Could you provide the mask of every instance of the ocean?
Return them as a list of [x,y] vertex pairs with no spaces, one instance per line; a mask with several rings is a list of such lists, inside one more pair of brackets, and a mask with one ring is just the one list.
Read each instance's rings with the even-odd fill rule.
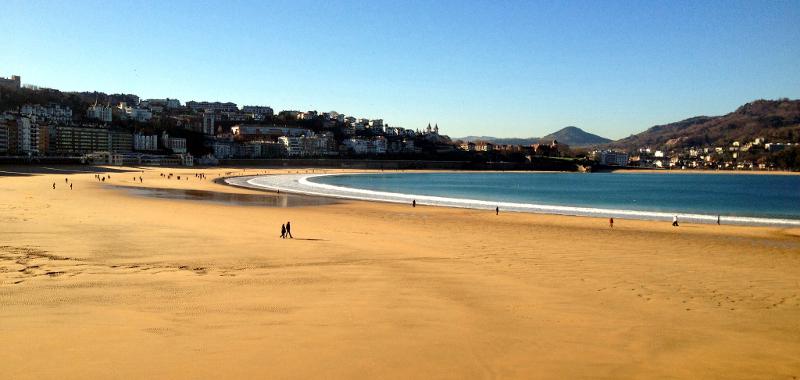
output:
[[413,199],[419,204],[488,209],[499,207],[504,211],[514,211],[645,219],[668,220],[674,215],[680,215],[682,220],[705,223],[716,223],[718,215],[725,223],[800,226],[800,176],[791,175],[691,173],[537,173],[459,172],[455,173],[407,173],[271,176],[258,177],[249,182],[253,185],[292,192],[348,198],[410,203]]

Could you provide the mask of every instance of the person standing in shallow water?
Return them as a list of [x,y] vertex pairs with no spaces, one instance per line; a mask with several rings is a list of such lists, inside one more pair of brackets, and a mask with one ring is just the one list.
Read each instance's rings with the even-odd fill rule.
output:
[[288,238],[293,238],[292,234],[291,233],[291,226],[289,221],[287,221],[286,226],[286,236],[290,237]]
[[280,238],[285,238],[286,232],[286,225],[282,223],[281,232]]

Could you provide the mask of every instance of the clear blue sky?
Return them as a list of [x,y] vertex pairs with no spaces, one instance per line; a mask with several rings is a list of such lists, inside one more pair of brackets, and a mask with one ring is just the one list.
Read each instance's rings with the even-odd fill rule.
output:
[[10,0],[0,5],[0,76],[21,75],[25,83],[61,89],[135,93],[144,98],[233,101],[240,105],[269,105],[276,109],[333,110],[361,117],[380,118],[393,125],[416,129],[436,121],[445,133],[455,136],[473,134],[516,137],[540,136],[571,124],[610,138],[623,137],[654,125],[697,115],[724,114],[749,101],[760,98],[800,97],[800,1],[554,1],[548,2],[358,1],[237,1],[213,3],[200,1],[104,1],[50,2]]

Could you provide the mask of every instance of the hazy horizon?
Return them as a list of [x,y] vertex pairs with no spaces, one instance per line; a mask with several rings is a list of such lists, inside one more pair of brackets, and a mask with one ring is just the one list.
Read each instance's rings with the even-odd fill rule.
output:
[[269,105],[277,111],[285,109],[335,111],[359,117],[382,118],[391,125],[414,129],[435,123],[450,136],[540,137],[570,125],[615,140],[651,127],[700,115],[723,115],[754,99],[800,98],[799,30],[800,6],[797,2],[670,2],[628,3],[556,2],[485,4],[436,3],[430,4],[289,2],[217,4],[173,3],[71,3],[10,1],[0,15],[0,31],[6,36],[0,76],[21,75],[23,82],[66,91],[100,91],[108,93],[134,93],[143,98],[176,98],[184,103],[190,100],[231,101],[241,105]]

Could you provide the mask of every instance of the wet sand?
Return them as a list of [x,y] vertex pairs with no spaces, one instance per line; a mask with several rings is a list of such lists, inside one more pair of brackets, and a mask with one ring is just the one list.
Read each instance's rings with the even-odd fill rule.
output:
[[318,206],[335,204],[336,200],[324,197],[311,197],[298,195],[266,193],[262,194],[243,194],[211,191],[205,190],[160,188],[138,187],[129,187],[119,186],[118,189],[126,191],[133,195],[154,198],[219,203],[229,205],[269,207],[289,207]]
[[[617,220],[612,231],[602,219],[483,211],[345,201],[316,206],[268,207],[137,195],[117,187],[139,187],[173,191],[266,196],[261,192],[213,183],[219,175],[255,174],[256,170],[212,169],[204,181],[190,175],[200,169],[142,169],[145,173],[125,173],[114,167],[111,179],[99,184],[92,173],[40,170],[29,174],[0,176],[0,330],[5,348],[0,370],[5,378],[376,378],[787,378],[800,377],[800,233],[790,229],[683,224],[679,229],[662,222]],[[291,219],[295,239],[278,239],[280,225]],[[161,171],[190,176],[188,181],[160,178]],[[0,171],[19,173],[21,168],[0,167]],[[65,186],[65,176],[75,185],[72,191]],[[142,184],[132,182],[133,175],[145,178]]]

